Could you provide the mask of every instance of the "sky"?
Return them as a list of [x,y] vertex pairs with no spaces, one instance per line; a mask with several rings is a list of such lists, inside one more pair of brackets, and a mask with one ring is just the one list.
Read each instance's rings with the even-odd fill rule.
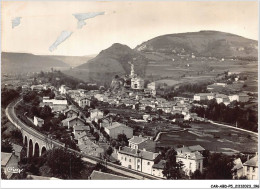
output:
[[193,32],[204,30],[216,30],[236,34],[248,38],[258,40],[258,1],[192,1],[153,1],[133,2],[105,1],[92,2],[79,1],[4,1],[2,4],[2,13],[1,22],[2,26],[1,45],[2,51],[13,52],[23,52],[41,55],[58,55],[81,56],[96,54],[109,47],[114,43],[121,43],[133,48],[145,41],[158,36],[166,34]]

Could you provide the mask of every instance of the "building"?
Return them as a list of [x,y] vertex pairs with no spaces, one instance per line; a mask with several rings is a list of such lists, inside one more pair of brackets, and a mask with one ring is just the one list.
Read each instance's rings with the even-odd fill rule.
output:
[[139,149],[139,145],[143,142],[149,139],[147,138],[145,138],[141,136],[133,136],[132,138],[128,140],[129,144],[129,147],[133,149]]
[[21,152],[23,148],[22,146],[12,143],[13,150],[15,154],[15,156],[17,156],[20,161],[21,153]]
[[43,89],[43,85],[32,85],[31,88],[31,90],[36,91],[42,91]]
[[89,131],[90,130],[89,126],[83,125],[77,125],[77,124],[73,126],[73,133],[76,140],[78,140],[82,132],[83,133],[85,131]]
[[239,94],[238,95],[238,102],[248,102],[249,100],[249,96],[246,94],[241,94],[243,93]]
[[197,93],[199,94],[195,94],[194,97],[194,101],[211,100],[215,98],[215,94],[213,93]]
[[216,96],[216,100],[218,104],[223,103],[226,105],[230,104],[230,101],[228,96],[223,94],[217,94]]
[[256,156],[250,159],[243,164],[243,175],[247,177],[247,179],[252,180],[258,180],[259,176],[258,178],[258,153]]
[[158,163],[153,165],[152,168],[152,175],[163,178],[167,178],[163,175],[163,170],[165,166],[166,162],[165,160],[160,160]]
[[132,180],[132,179],[125,177],[121,176],[108,173],[106,173],[99,171],[93,170],[93,171],[89,177],[90,180]]
[[160,154],[141,150],[133,149],[129,147],[120,147],[118,152],[118,159],[121,163],[121,165],[130,169],[132,169],[152,175],[152,168],[154,164],[154,162],[158,156]]
[[130,139],[129,140],[129,147],[134,149],[145,150],[151,152],[155,152],[156,146],[156,141],[155,143],[152,139],[152,137],[147,138],[147,137],[138,136],[134,136]]
[[205,149],[199,145],[193,145],[195,146],[191,146],[179,148],[176,149],[177,154],[180,153],[190,152],[194,152],[198,151],[198,152],[202,153]]
[[31,90],[31,88],[27,85],[22,85],[22,90],[23,92],[27,92]]
[[71,117],[63,120],[62,122],[62,126],[67,127],[68,127],[68,130],[71,126],[72,127],[77,124],[78,125],[85,125],[86,122],[84,122],[86,121],[76,116],[72,117]]
[[43,98],[43,102],[42,100],[43,104],[44,104],[52,106],[53,105],[65,105],[65,107],[68,103],[67,100],[62,99],[64,100],[56,99],[51,99]]
[[183,167],[183,171],[184,171],[186,175],[190,176],[190,174],[196,172],[194,171],[199,170],[202,174],[203,168],[203,157],[201,153],[197,151],[195,152],[188,152],[178,153],[176,156],[176,161],[179,162],[181,161],[184,165]]
[[130,63],[131,65],[131,71],[130,75],[131,81],[131,88],[134,89],[144,89],[144,79],[136,75],[134,69],[134,64]]
[[140,77],[137,76],[131,79],[131,88],[134,89],[144,89],[144,79]]
[[34,125],[40,127],[42,127],[43,123],[44,125],[44,120],[35,116],[34,117]]
[[76,101],[81,108],[84,108],[86,106],[90,106],[91,102],[91,99],[87,97],[80,97],[76,99]]
[[4,172],[8,179],[15,173],[18,173],[18,161],[19,163],[18,157],[14,154],[16,153],[11,153],[1,152],[1,170],[2,168]]
[[70,89],[70,88],[64,85],[61,85],[59,89],[60,94],[66,94]]
[[70,108],[66,110],[65,109],[64,113],[67,118],[69,118],[73,117],[78,116],[79,113],[76,109]]
[[110,137],[111,138],[115,139],[117,138],[119,134],[125,134],[127,138],[132,138],[133,136],[133,130],[132,128],[120,123],[116,122],[112,122],[108,127],[105,127],[105,131]]
[[104,116],[104,115],[103,111],[102,111],[98,109],[93,109],[95,110],[91,110],[90,113],[90,119],[91,121],[96,120],[94,121],[98,122],[98,119],[102,119]]

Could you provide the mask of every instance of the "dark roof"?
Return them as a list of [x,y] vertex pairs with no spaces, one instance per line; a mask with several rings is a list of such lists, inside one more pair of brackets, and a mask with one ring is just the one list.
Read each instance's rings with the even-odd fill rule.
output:
[[91,174],[90,177],[91,180],[132,180],[129,178],[117,175],[106,173],[94,170]]
[[119,149],[118,153],[126,154],[132,156],[136,157],[140,157],[140,158],[153,161],[159,154],[157,153],[155,153],[143,150],[133,149],[129,147],[123,147]]
[[164,169],[164,165],[165,167],[166,161],[164,160],[162,160],[158,163],[153,165],[152,167],[158,169]]

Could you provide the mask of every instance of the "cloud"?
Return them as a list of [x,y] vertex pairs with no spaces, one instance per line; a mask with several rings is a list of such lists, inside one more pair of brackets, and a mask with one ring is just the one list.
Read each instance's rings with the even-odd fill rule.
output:
[[93,18],[100,15],[104,15],[105,12],[94,12],[90,13],[85,13],[73,14],[73,15],[78,21],[78,28],[81,29],[85,24],[86,26],[86,24],[85,20],[88,19]]
[[53,44],[49,47],[49,51],[51,52],[55,50],[59,45],[71,36],[73,32],[69,31],[62,31],[61,33]]
[[12,28],[13,28],[20,25],[21,19],[23,17],[17,17],[13,19],[12,22]]

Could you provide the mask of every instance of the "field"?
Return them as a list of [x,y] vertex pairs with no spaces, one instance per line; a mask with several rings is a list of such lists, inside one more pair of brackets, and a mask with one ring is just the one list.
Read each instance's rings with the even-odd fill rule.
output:
[[215,151],[229,153],[237,152],[248,153],[253,153],[257,152],[258,146],[258,139],[255,135],[251,134],[241,131],[235,129],[218,126],[207,123],[208,124],[191,124],[192,127],[185,131],[177,133],[170,133],[162,134],[159,141],[158,146],[174,146],[183,145],[187,146],[194,145],[200,145],[206,149],[211,151]]

